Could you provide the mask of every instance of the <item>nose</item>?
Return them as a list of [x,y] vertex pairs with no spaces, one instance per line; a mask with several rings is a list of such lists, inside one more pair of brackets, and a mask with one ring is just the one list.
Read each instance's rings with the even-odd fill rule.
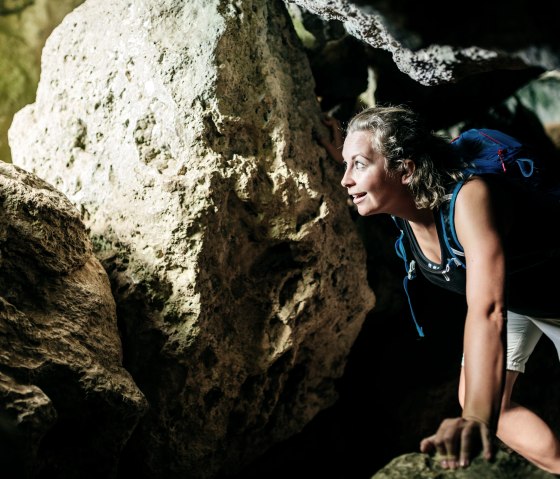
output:
[[341,180],[341,184],[344,188],[348,188],[356,183],[354,181],[353,179],[349,168],[348,167],[345,171],[343,176]]

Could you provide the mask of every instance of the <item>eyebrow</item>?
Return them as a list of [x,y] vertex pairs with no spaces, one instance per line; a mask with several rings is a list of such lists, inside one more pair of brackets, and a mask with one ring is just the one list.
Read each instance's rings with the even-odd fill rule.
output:
[[371,159],[370,157],[365,155],[366,154],[359,153],[355,153],[350,159],[350,160],[354,160],[356,157],[361,156],[363,158],[369,160],[367,161],[371,161]]
[[342,157],[343,157],[343,161],[351,161],[355,160],[356,157],[360,156],[365,159],[371,162],[374,161],[373,158],[374,157],[366,156],[368,155],[364,152],[359,151],[353,155],[347,160],[346,159],[344,156],[343,151],[341,151]]

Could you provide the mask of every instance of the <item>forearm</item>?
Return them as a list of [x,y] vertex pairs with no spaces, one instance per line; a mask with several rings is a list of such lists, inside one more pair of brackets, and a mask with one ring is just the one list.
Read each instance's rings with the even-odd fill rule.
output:
[[485,423],[495,431],[499,413],[505,368],[504,363],[504,345],[503,335],[505,323],[502,313],[497,311],[486,317],[475,316],[473,312],[468,314],[465,327],[464,340],[465,368],[465,400],[462,417],[476,419]]

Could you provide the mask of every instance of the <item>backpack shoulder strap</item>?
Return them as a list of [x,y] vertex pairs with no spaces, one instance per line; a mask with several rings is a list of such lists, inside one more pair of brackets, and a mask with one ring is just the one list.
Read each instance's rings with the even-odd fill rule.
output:
[[443,237],[445,245],[449,253],[458,265],[460,265],[465,268],[466,267],[464,259],[464,250],[459,241],[456,231],[454,220],[455,207],[457,196],[465,181],[460,179],[454,187],[449,197],[448,203],[446,203],[439,208],[440,221],[442,226]]
[[392,218],[400,232],[399,236],[395,242],[395,249],[397,256],[403,260],[405,269],[408,279],[413,279],[416,277],[415,262],[413,258],[409,262],[405,245],[406,236],[405,235],[405,227],[403,223],[404,221],[403,219],[396,217],[392,215]]
[[411,259],[409,263],[408,261],[405,244],[405,231],[404,220],[395,216],[391,215],[392,218],[400,232],[400,234],[395,243],[395,249],[397,256],[403,259],[406,273],[403,279],[403,287],[406,294],[413,322],[420,337],[424,337],[425,336],[422,328],[417,321],[414,311],[408,287],[408,282],[416,277],[416,263],[414,259]]

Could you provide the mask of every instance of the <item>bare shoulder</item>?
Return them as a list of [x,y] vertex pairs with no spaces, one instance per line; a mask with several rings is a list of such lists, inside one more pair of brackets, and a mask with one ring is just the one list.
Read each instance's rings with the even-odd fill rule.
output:
[[474,176],[468,179],[460,190],[457,199],[458,204],[462,204],[461,208],[467,208],[472,205],[478,208],[484,205],[491,207],[497,212],[504,214],[510,210],[513,190],[509,187],[509,183],[503,178],[493,175],[488,177],[484,177]]
[[465,182],[459,193],[459,194],[463,193],[472,194],[481,194],[488,193],[490,188],[489,182],[486,178],[478,176],[473,176],[468,179]]
[[485,178],[475,176],[468,179],[460,190],[457,196],[457,207],[462,210],[466,209],[469,210],[472,208],[478,209],[484,205],[490,206],[492,198],[491,188],[488,182]]
[[493,231],[503,233],[508,230],[512,220],[512,209],[509,205],[506,196],[499,181],[480,177],[472,177],[466,182],[459,192],[456,202],[455,219],[457,229],[460,235],[466,235],[470,232],[474,232],[481,237],[484,231],[488,232]]

